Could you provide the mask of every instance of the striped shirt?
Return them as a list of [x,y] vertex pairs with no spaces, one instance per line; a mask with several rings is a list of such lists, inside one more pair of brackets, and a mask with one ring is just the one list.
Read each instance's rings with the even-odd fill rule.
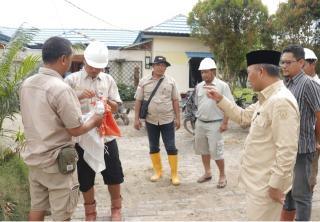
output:
[[315,128],[316,118],[315,113],[320,111],[320,85],[318,84],[302,72],[290,79],[286,79],[285,83],[287,87],[293,94],[296,98],[299,106],[300,116],[301,114],[300,121],[300,129],[299,142],[298,153],[301,154],[307,153],[311,153],[316,151],[316,145]]

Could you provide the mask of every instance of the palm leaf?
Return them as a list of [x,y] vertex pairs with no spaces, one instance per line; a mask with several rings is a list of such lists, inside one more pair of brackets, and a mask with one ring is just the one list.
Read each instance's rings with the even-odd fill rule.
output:
[[5,118],[14,118],[15,113],[19,112],[19,102],[18,93],[21,82],[36,68],[39,62],[40,57],[35,55],[31,55],[27,56],[19,62],[17,62],[17,58],[19,54],[29,42],[33,39],[34,35],[39,31],[34,28],[24,29],[21,25],[17,30],[6,47],[4,51],[0,60],[0,132],[3,130],[2,125]]
[[33,28],[27,29],[22,28],[24,27],[19,27],[11,39],[11,40],[6,47],[0,60],[0,78],[1,80],[10,78],[13,74],[12,70],[14,67],[14,62],[20,51],[24,49],[22,48],[27,45],[32,39],[38,30]]
[[40,56],[38,55],[29,55],[24,59],[18,69],[14,75],[14,83],[17,84],[33,71],[38,67],[38,63],[40,60]]

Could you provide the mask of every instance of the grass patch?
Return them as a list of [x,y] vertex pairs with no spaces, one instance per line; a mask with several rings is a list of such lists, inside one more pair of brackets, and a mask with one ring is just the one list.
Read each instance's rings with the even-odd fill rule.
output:
[[233,94],[235,98],[237,98],[241,97],[241,96],[245,98],[246,102],[252,102],[252,97],[254,94],[253,90],[250,88],[236,88],[233,90]]
[[12,220],[16,221],[27,220],[28,218],[28,213],[30,209],[30,198],[29,193],[28,174],[28,170],[22,159],[16,154],[10,153],[10,151],[5,155],[1,156],[5,158],[0,158],[0,216],[0,221],[12,221]]

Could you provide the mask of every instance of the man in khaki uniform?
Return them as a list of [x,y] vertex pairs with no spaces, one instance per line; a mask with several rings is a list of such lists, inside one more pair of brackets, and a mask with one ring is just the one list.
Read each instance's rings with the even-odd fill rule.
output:
[[239,123],[251,123],[250,130],[245,142],[243,154],[240,165],[241,166],[240,173],[239,182],[244,185],[247,193],[247,212],[248,220],[255,220],[274,221],[279,219],[284,199],[284,195],[292,186],[293,169],[295,162],[298,146],[299,120],[299,110],[296,99],[279,78],[279,68],[278,66],[281,53],[276,51],[261,50],[251,52],[247,54],[248,78],[252,86],[253,90],[258,92],[259,101],[245,109],[242,109],[222,95],[214,88],[209,88],[207,94],[208,96],[216,101],[219,108],[223,110],[226,116]]
[[154,182],[157,181],[162,177],[162,165],[160,156],[159,139],[161,134],[168,156],[169,163],[171,168],[171,181],[173,185],[179,185],[180,183],[177,172],[177,163],[178,165],[177,150],[175,144],[175,130],[180,128],[179,94],[176,85],[175,80],[171,77],[165,74],[165,72],[170,63],[166,61],[166,58],[162,56],[156,56],[152,64],[153,70],[152,74],[141,79],[138,86],[135,96],[136,100],[135,105],[135,119],[134,126],[138,131],[142,125],[139,116],[142,100],[148,100],[152,92],[160,80],[161,82],[157,90],[148,107],[148,113],[146,119],[146,127],[149,141],[150,155],[152,161],[155,174],[149,179]]
[[[80,102],[82,114],[86,114],[93,109],[91,103],[100,99],[106,100],[112,111],[116,111],[118,107],[118,103],[122,102],[119,95],[118,88],[112,76],[103,72],[103,69],[108,65],[108,49],[102,42],[96,41],[92,41],[84,51],[84,68],[78,72],[72,73],[65,78],[65,82],[67,83],[75,90]],[[103,138],[105,143],[104,161],[105,169],[101,172],[104,182],[108,187],[111,199],[111,220],[121,220],[121,205],[120,184],[124,181],[123,177],[124,177],[119,154],[116,138],[111,136],[107,136]],[[86,221],[92,221],[96,220],[96,205],[94,187],[96,173],[84,159],[84,148],[78,143],[76,143],[76,149],[79,156],[79,159],[77,163],[78,171],[78,177],[80,185],[80,189],[84,198],[85,216]]]
[[29,168],[29,176],[31,203],[31,210],[29,216],[29,220],[34,221],[44,220],[44,215],[47,210],[51,211],[53,219],[61,221],[71,219],[71,216],[77,204],[79,193],[77,174],[76,170],[67,174],[63,174],[59,172],[57,161],[57,157],[63,147],[73,146],[72,140],[72,136],[78,136],[101,124],[102,116],[95,115],[83,125],[81,122],[81,114],[80,105],[74,92],[63,80],[63,76],[70,67],[72,59],[72,53],[71,44],[68,40],[58,37],[52,37],[45,42],[42,49],[42,58],[45,66],[39,69],[39,73],[30,77],[23,82],[20,93],[21,114],[25,132],[27,144],[26,148],[22,150],[21,154]]

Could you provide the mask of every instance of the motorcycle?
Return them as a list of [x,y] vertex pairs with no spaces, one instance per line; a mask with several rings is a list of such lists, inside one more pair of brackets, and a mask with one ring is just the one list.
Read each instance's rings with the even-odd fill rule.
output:
[[191,134],[194,135],[195,126],[196,118],[195,113],[196,115],[197,107],[195,103],[195,90],[189,90],[186,94],[186,95],[183,101],[182,102],[182,110],[184,119],[183,124],[184,128]]
[[118,106],[118,110],[114,113],[113,114],[115,120],[119,119],[119,118],[123,121],[124,125],[129,125],[130,122],[128,117],[129,111],[130,113],[130,108],[128,108],[126,109],[123,104],[121,104]]

